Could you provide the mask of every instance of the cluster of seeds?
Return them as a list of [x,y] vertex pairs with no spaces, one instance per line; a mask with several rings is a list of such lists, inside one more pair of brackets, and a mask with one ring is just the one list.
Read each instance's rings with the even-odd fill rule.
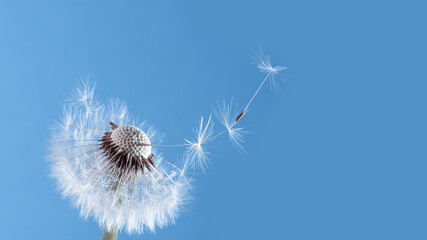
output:
[[142,157],[146,159],[150,156],[151,152],[151,143],[149,139],[145,133],[138,128],[134,126],[128,125],[122,125],[113,130],[111,137],[114,144],[115,144],[123,151],[132,155],[132,157],[137,158]]

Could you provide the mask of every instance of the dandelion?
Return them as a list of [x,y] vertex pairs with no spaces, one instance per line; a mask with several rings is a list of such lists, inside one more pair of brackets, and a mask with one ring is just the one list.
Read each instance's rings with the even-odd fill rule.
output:
[[[224,100],[215,110],[215,115],[226,129],[215,135],[211,115],[205,122],[203,116],[194,131],[194,137],[190,140],[184,139],[184,144],[161,144],[162,138],[153,127],[143,122],[139,123],[130,116],[126,104],[118,99],[104,105],[95,99],[94,84],[82,82],[64,108],[64,116],[53,128],[51,140],[51,152],[48,158],[51,162],[51,174],[57,181],[58,187],[63,196],[70,199],[80,211],[80,215],[85,218],[93,217],[104,230],[103,239],[116,239],[118,231],[125,230],[130,234],[142,232],[147,229],[154,232],[156,228],[161,228],[173,223],[189,199],[188,194],[191,179],[186,176],[187,170],[199,166],[203,172],[210,159],[206,145],[221,135],[227,133],[233,146],[244,152],[243,144],[245,131],[236,125],[246,114],[251,103],[267,80],[275,87],[275,77],[286,67],[272,67],[269,56],[264,56],[261,51],[257,66],[266,76],[241,113],[232,100],[228,105]],[[156,149],[166,147],[184,147],[182,166],[164,159],[163,154]]]
[[76,207],[80,209],[80,215],[85,218],[92,217],[104,228],[104,237],[113,239],[117,236],[117,232],[124,229],[129,233],[141,233],[146,229],[153,231],[173,223],[187,200],[190,181],[185,175],[184,171],[164,159],[161,153],[156,153],[155,147],[151,145],[151,141],[160,142],[153,128],[145,124],[137,124],[129,115],[124,102],[114,101],[106,106],[99,103],[93,98],[94,87],[83,82],[65,108],[63,120],[54,127],[52,133],[50,161],[52,166],[51,173],[58,183],[58,187],[64,196],[71,199]]

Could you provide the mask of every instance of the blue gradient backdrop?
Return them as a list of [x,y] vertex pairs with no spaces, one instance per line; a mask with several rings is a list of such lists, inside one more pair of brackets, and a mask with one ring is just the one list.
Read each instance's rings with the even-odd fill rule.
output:
[[[45,157],[48,153],[49,128],[61,113],[63,100],[70,96],[78,78],[89,75],[97,84],[97,94],[102,99],[118,97],[127,102],[132,113],[142,119],[146,119],[166,135],[166,142],[175,143],[192,136],[192,129],[202,115],[208,115],[218,99],[233,97],[241,105],[247,102],[263,77],[251,63],[250,50],[261,46],[265,52],[271,54],[273,63],[287,66],[278,95],[267,88],[263,89],[251,107],[251,112],[240,122],[250,133],[246,142],[247,155],[241,155],[230,147],[225,137],[211,145],[212,163],[206,174],[194,174],[193,201],[179,219],[176,225],[140,236],[120,234],[119,239],[396,239],[427,239],[426,149],[427,143],[426,5],[421,1],[185,1],[15,1],[3,0],[0,4],[0,187],[0,226],[2,239],[100,239],[101,231],[94,221],[81,219],[69,200],[63,200],[48,175],[49,169]],[[167,156],[174,160],[180,151],[167,151]]]

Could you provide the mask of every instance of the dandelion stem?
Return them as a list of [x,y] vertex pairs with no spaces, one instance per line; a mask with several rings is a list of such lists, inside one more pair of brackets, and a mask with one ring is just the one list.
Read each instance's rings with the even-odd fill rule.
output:
[[102,236],[102,240],[117,240],[117,231],[118,230],[114,229],[111,231],[109,231],[105,228],[104,228]]

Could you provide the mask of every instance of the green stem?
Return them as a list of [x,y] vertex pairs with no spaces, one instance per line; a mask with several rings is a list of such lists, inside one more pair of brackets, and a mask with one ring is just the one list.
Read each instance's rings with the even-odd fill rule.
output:
[[106,228],[104,228],[102,236],[102,240],[117,240],[117,230],[108,231]]

